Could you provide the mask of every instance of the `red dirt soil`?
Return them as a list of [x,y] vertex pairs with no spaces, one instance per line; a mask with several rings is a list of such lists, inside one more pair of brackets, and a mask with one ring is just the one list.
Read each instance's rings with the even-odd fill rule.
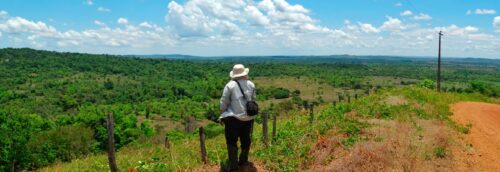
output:
[[473,157],[475,162],[479,163],[475,165],[482,171],[500,171],[500,105],[496,104],[481,103],[475,102],[460,102],[450,106],[453,113],[452,118],[459,123],[465,125],[472,124],[472,128],[466,138],[472,145],[476,153]]

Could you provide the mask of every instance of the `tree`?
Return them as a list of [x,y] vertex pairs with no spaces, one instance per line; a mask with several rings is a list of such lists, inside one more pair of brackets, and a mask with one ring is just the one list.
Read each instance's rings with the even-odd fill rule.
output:
[[435,88],[435,83],[434,81],[429,79],[425,79],[425,80],[420,81],[417,85],[424,88],[433,89]]

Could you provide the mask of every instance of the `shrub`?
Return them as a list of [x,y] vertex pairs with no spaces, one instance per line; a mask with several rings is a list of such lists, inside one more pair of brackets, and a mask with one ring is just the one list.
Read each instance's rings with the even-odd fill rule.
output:
[[420,81],[417,85],[420,87],[431,89],[434,89],[436,84],[435,83],[434,81],[429,79],[427,79]]
[[444,158],[446,155],[446,150],[445,148],[440,146],[441,147],[436,147],[434,150],[434,155],[439,158]]
[[185,139],[185,138],[189,138],[189,135],[188,135],[181,131],[173,130],[171,131],[170,131],[166,133],[166,137],[171,141],[179,141]]
[[41,117],[37,115],[13,114],[1,111],[4,109],[0,109],[0,171],[20,171],[30,166],[29,164],[30,158],[30,152],[28,151],[27,144],[29,140],[35,133],[40,131],[44,129],[43,126],[46,125],[46,121]]
[[54,162],[58,160],[63,161],[69,161],[72,159],[88,154],[95,150],[94,146],[95,141],[93,138],[93,132],[90,128],[79,125],[74,126],[64,126],[51,130],[41,132],[37,134],[30,140],[28,144],[28,148],[31,154],[31,167],[39,167],[47,165]]
[[151,122],[150,120],[146,120],[142,122],[140,126],[141,130],[145,136],[150,137],[154,135],[155,131],[153,127],[151,126]]
[[223,127],[220,125],[215,123],[211,123],[204,127],[205,129],[205,134],[207,138],[212,138],[224,133],[224,127]]
[[278,88],[274,89],[272,93],[273,93],[273,97],[276,99],[281,99],[288,98],[290,93],[291,92],[287,89],[283,88]]

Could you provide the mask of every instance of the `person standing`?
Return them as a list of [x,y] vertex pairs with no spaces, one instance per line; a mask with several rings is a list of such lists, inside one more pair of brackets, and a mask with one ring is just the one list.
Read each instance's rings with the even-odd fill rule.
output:
[[[252,128],[255,116],[247,115],[246,106],[248,99],[255,100],[256,95],[255,90],[255,85],[248,78],[249,69],[244,67],[242,64],[235,64],[229,75],[231,79],[225,86],[220,102],[220,110],[221,114],[219,118],[225,128],[225,133],[228,155],[227,171],[236,171],[243,166],[249,165],[248,156],[251,143],[251,136]],[[237,144],[238,138],[240,139],[241,149],[240,155],[238,160],[238,148]]]

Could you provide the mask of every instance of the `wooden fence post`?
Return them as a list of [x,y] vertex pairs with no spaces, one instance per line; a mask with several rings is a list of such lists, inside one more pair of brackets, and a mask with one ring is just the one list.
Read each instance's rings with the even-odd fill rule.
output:
[[201,157],[202,163],[203,161],[205,165],[206,164],[208,163],[207,158],[207,154],[205,144],[205,137],[204,128],[202,127],[199,128],[200,144]]
[[165,140],[164,147],[168,149],[170,148],[170,143],[168,139],[168,137],[169,136],[165,135]]
[[263,138],[263,143],[267,146],[268,131],[267,118],[268,118],[267,114],[268,116],[267,112],[263,112],[262,115],[262,122],[263,136],[262,140]]
[[272,134],[272,138],[274,142],[276,139],[276,130],[277,118],[277,114],[278,113],[274,114],[273,119],[273,123]]
[[309,121],[311,126],[313,124],[314,116],[314,104],[311,103],[310,106],[310,114],[309,114],[310,116]]
[[14,159],[12,163],[12,167],[11,172],[16,172],[16,159]]
[[348,103],[350,103],[351,99],[350,95],[347,95]]
[[332,103],[334,108],[336,105],[336,101],[334,100]]
[[110,170],[112,172],[116,172],[118,171],[116,163],[115,153],[114,138],[114,126],[113,115],[112,113],[108,113],[107,119],[108,142],[108,158]]
[[185,116],[184,118],[185,132],[189,133],[190,132],[192,131],[191,125],[191,121],[189,116]]

